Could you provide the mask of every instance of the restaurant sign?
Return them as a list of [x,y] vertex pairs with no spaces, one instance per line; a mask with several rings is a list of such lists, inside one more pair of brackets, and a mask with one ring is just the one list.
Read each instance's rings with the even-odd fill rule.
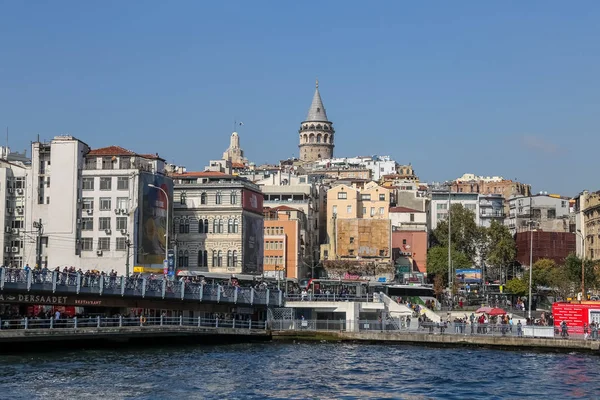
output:
[[21,303],[44,304],[55,304],[59,305],[66,304],[68,297],[66,296],[55,296],[33,295],[28,295],[20,294],[16,295],[6,294],[0,294],[0,302],[17,302]]

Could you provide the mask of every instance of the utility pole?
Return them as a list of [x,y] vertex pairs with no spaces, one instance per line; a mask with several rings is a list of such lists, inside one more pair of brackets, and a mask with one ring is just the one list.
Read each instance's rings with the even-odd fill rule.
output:
[[41,268],[42,252],[42,246],[41,239],[43,231],[43,228],[42,219],[39,219],[39,221],[33,223],[33,227],[37,229],[36,246],[36,268]]
[[127,254],[126,252],[126,277],[129,277],[130,273],[130,252],[131,242],[129,238],[129,235],[127,235],[125,242]]
[[452,283],[453,279],[452,272],[451,249],[451,194],[452,186],[450,186],[448,190],[448,287],[451,294],[452,290]]

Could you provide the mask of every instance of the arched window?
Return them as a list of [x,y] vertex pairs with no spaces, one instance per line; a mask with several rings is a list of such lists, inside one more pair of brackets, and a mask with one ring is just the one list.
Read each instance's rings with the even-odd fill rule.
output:
[[313,134],[312,133],[309,137],[309,143],[314,143],[315,139],[315,138]]
[[185,267],[189,267],[189,253],[186,249],[183,254],[183,263],[180,264],[180,266]]
[[322,135],[320,134],[318,134],[316,138],[316,142],[319,143],[321,143],[322,139]]
[[221,204],[222,202],[222,195],[220,191],[219,191],[215,193],[215,204]]
[[185,205],[186,203],[186,199],[187,195],[186,192],[182,192],[180,196],[180,204]]
[[231,219],[228,219],[228,233],[234,233],[233,222],[235,220]]
[[211,232],[215,233],[218,233],[218,219],[214,219],[213,222],[213,231]]
[[212,265],[213,267],[217,267],[218,265],[217,251],[215,250],[213,250],[212,253]]
[[224,232],[224,228],[223,221],[224,220],[220,219],[218,221],[218,233],[222,233]]
[[228,250],[227,255],[227,267],[229,267],[233,266],[233,262],[232,251],[230,250]]
[[209,221],[208,219],[204,219],[204,233],[208,233],[209,231]]
[[237,250],[233,250],[232,259],[232,265],[233,267],[237,266]]
[[322,127],[319,123],[316,127],[317,130],[321,130],[322,128]]
[[198,223],[198,233],[204,233],[204,220],[202,219],[200,219]]
[[203,192],[200,197],[200,204],[205,205],[207,204],[207,196],[205,192]]
[[207,261],[208,253],[206,249],[203,253],[203,265],[204,267],[208,267],[208,259]]
[[217,266],[220,267],[222,266],[222,252],[220,249],[217,254]]
[[184,254],[182,250],[179,250],[178,255],[178,267],[183,267],[184,265]]
[[204,258],[203,259],[204,252],[201,250],[199,250],[198,253],[197,258],[198,256],[197,263],[198,267],[204,267],[205,265],[203,264]]
[[329,143],[328,142],[329,135],[328,134],[324,134],[323,138],[323,142],[325,143]]
[[230,197],[230,204],[234,205],[237,204],[237,193],[235,192],[231,192]]
[[238,233],[239,223],[237,219],[234,219],[233,222],[233,233]]

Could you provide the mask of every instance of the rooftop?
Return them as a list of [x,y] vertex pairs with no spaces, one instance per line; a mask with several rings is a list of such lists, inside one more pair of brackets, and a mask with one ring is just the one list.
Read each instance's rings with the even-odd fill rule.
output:
[[92,156],[138,156],[143,158],[152,159],[156,159],[164,161],[165,160],[159,157],[158,153],[154,154],[139,154],[132,151],[119,146],[110,146],[91,150],[87,155]]
[[396,207],[390,207],[389,212],[392,213],[423,213],[424,211],[417,210],[406,207],[398,206]]

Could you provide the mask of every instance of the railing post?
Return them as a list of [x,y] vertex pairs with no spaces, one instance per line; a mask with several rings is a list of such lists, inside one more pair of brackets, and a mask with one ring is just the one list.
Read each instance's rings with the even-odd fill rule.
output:
[[99,315],[97,317],[97,328],[100,328],[101,324],[101,319]]
[[251,288],[250,299],[250,303],[252,306],[254,302],[254,298],[255,292],[254,288]]
[[27,272],[26,270],[27,275],[26,278],[27,286],[27,290],[30,291],[32,282],[32,272],[33,272],[30,268]]
[[104,281],[105,275],[101,274],[100,276],[99,285],[99,295],[102,296],[103,292],[104,285]]
[[53,329],[54,327],[54,317],[50,317],[50,329]]
[[198,320],[197,325],[199,329],[201,326],[201,317],[198,317]]
[[235,287],[234,292],[234,304],[237,304],[238,294],[239,287]]
[[79,272],[77,272],[76,275],[76,293],[78,294],[80,293],[81,285],[81,277]]
[[185,283],[182,279],[181,284],[181,300],[185,299],[184,298],[185,290]]
[[252,320],[250,317],[249,321],[249,325],[248,329],[251,330],[252,328]]
[[283,298],[283,293],[280,289],[279,294],[279,301],[278,306],[280,307],[282,306]]
[[270,289],[266,289],[266,304],[268,307],[269,303],[270,293]]
[[235,328],[235,317],[234,315],[232,322],[232,328],[236,329]]
[[78,321],[77,317],[75,317],[73,318],[74,324],[74,328],[77,329],[78,325]]
[[4,290],[4,285],[6,277],[6,268],[4,267],[3,266],[0,270],[0,289]]
[[179,318],[179,325],[182,326],[183,326],[183,315],[180,315]]
[[218,328],[219,319],[220,318],[216,317],[216,322],[215,327]]
[[27,330],[28,328],[28,317],[25,317],[24,320],[24,329]]
[[121,281],[121,294],[123,297],[125,293],[126,283],[126,278],[123,276],[120,277]]
[[164,317],[161,313],[160,320],[160,326],[163,326],[163,317]]
[[52,292],[55,293],[56,291],[58,276],[58,272],[56,271],[52,271]]
[[163,276],[162,285],[162,296],[163,300],[165,298],[166,290],[166,284],[167,282],[165,278]]
[[122,315],[120,315],[119,318],[119,327],[120,327],[124,326],[122,324]]
[[217,285],[218,290],[217,291],[217,303],[221,302],[220,301],[221,293],[222,288],[221,285]]
[[146,278],[144,278],[146,277],[142,278],[142,289],[141,294],[142,292],[142,298],[145,298],[146,290]]
[[203,292],[204,284],[200,284],[200,288],[199,297],[201,303],[203,299]]

